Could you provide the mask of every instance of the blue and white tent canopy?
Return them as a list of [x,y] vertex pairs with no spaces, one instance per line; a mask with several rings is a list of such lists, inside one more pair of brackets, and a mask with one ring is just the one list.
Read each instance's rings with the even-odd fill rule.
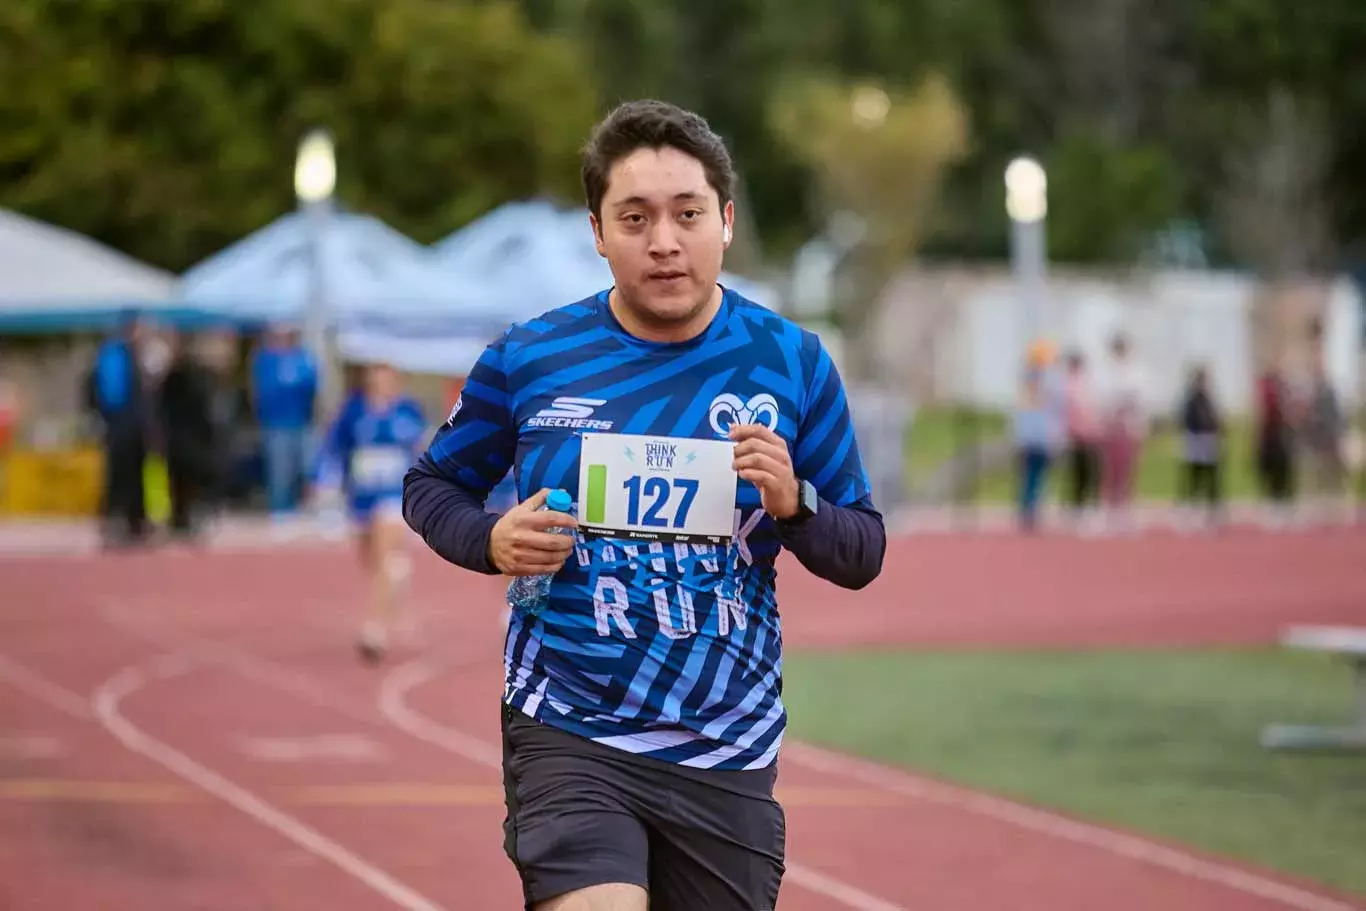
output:
[[513,319],[497,290],[478,280],[456,281],[436,266],[430,250],[372,217],[338,212],[319,221],[316,254],[306,215],[293,212],[189,270],[181,279],[181,302],[199,311],[236,322],[302,322],[316,288],[322,298],[342,356],[359,361],[385,361],[410,371],[462,374],[469,369],[485,345],[505,329]]
[[[500,299],[510,302],[516,320],[528,319],[544,311],[587,297],[615,284],[608,264],[596,251],[586,209],[560,209],[541,199],[506,204],[434,245],[436,259],[443,271],[455,281],[480,280],[498,289]],[[721,283],[768,307],[777,305],[772,289],[729,273],[721,274]]]
[[37,332],[106,329],[130,310],[153,312],[169,307],[176,280],[173,274],[138,261],[83,235],[7,210],[0,210],[0,332]]
[[338,212],[320,219],[316,252],[311,240],[311,228],[303,214],[290,213],[185,272],[179,288],[182,303],[224,318],[251,321],[298,321],[304,317],[316,287],[334,327],[361,316],[394,319],[410,316],[497,322],[499,305],[479,283],[456,284],[433,264],[429,250],[373,217]]

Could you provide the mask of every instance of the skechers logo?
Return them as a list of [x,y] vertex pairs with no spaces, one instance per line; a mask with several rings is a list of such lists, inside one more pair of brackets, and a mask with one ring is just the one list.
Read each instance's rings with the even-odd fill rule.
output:
[[711,427],[719,435],[723,437],[727,436],[731,425],[756,423],[761,424],[776,432],[779,424],[779,413],[777,400],[771,394],[761,393],[754,396],[747,401],[732,393],[723,393],[715,398],[710,405],[709,416]]
[[556,397],[550,407],[542,409],[534,416],[526,421],[525,426],[529,428],[561,428],[605,431],[613,428],[613,422],[592,418],[595,409],[606,404],[606,400],[572,397]]

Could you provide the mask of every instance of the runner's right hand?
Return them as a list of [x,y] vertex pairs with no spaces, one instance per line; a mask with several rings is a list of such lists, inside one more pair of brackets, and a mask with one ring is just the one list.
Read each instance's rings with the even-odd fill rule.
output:
[[490,563],[504,575],[525,576],[557,572],[571,553],[575,543],[575,535],[555,532],[554,528],[577,528],[577,520],[568,514],[542,509],[550,489],[542,489],[504,514],[493,527],[489,545]]

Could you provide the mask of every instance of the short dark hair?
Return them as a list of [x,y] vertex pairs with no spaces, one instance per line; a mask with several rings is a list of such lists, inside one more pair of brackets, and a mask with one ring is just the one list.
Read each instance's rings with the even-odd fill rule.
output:
[[716,191],[721,207],[733,199],[735,178],[731,157],[723,141],[700,115],[663,101],[643,99],[623,103],[610,112],[595,128],[582,151],[581,177],[588,207],[595,217],[601,219],[601,204],[606,192],[610,170],[621,159],[642,148],[658,149],[668,146],[689,155],[702,163],[709,184]]

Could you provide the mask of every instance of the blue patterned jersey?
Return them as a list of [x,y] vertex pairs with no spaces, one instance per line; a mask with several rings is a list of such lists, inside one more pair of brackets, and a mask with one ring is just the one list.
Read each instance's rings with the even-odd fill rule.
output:
[[427,429],[427,423],[420,405],[409,397],[398,397],[385,408],[373,409],[361,393],[353,393],[343,404],[323,441],[315,473],[316,483],[325,488],[343,488],[353,504],[384,498],[401,497],[404,475],[420,453]]
[[[729,769],[766,767],[777,755],[786,721],[781,691],[781,626],[777,608],[775,560],[781,549],[773,521],[763,512],[757,488],[740,479],[735,494],[732,535],[727,543],[632,540],[579,535],[574,553],[554,579],[548,606],[534,617],[513,613],[505,645],[505,701],[548,724],[613,747],[686,766]],[[565,488],[581,508],[580,461],[584,433],[638,434],[692,440],[724,440],[733,421],[764,421],[788,442],[798,477],[812,482],[826,503],[873,508],[840,377],[817,336],[727,289],[719,312],[701,336],[683,343],[654,343],[631,336],[615,321],[604,293],[515,326],[485,350],[464,386],[461,397],[424,458],[424,468],[483,498],[512,465],[519,499],[545,488]]]

